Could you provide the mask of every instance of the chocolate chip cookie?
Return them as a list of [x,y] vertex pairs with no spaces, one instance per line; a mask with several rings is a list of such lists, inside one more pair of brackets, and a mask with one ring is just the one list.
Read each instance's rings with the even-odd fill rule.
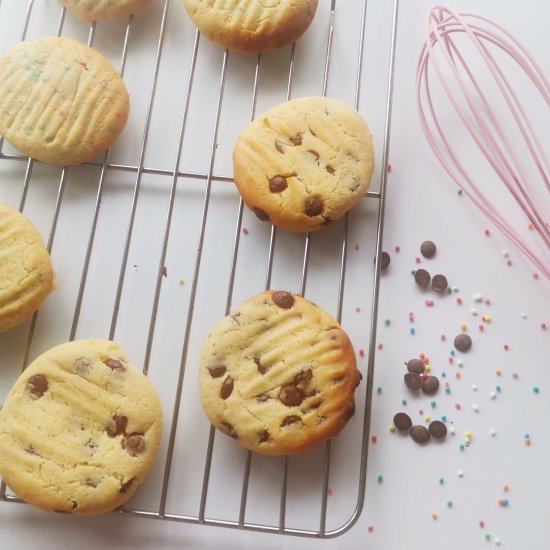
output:
[[87,21],[121,18],[127,16],[144,7],[151,0],[59,0],[60,3],[82,20]]
[[115,342],[99,340],[81,340],[60,345],[39,356],[21,375],[8,395],[0,412],[0,476],[13,491],[28,503],[48,511],[61,511],[73,514],[97,514],[112,510],[126,501],[143,480],[158,450],[162,427],[162,411],[157,394],[147,378],[130,364],[125,352]]
[[267,455],[281,455],[299,452],[337,435],[355,412],[354,391],[360,379],[351,342],[336,320],[319,307],[299,296],[283,291],[270,290],[254,296],[239,306],[237,310],[217,324],[204,342],[200,363],[200,393],[204,411],[214,426],[250,450]]
[[274,107],[263,114],[243,130],[236,143],[233,155],[235,183],[244,201],[255,213],[260,220],[271,221],[274,225],[296,232],[305,232],[319,230],[341,217],[364,197],[370,182],[374,166],[373,146],[369,128],[358,112],[342,102],[321,97],[307,97],[290,101]]
[[32,224],[24,215],[4,204],[0,204],[0,332],[6,331],[21,323],[39,309],[47,296],[55,288],[54,276],[49,255],[39,234]]
[[315,16],[318,0],[251,1],[247,0],[183,0],[190,17],[204,36],[226,48],[244,53],[258,53],[284,47],[298,40],[307,29]]

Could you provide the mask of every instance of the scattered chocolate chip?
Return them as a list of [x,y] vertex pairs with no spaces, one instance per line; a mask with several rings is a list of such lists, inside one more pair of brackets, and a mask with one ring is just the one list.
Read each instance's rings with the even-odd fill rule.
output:
[[432,278],[432,288],[437,292],[444,292],[447,290],[448,284],[447,278],[444,275],[438,274]]
[[438,420],[433,420],[429,425],[428,429],[431,436],[437,439],[441,439],[445,438],[447,434],[447,430],[446,426],[443,422]]
[[316,163],[318,164],[320,156],[316,151],[312,150],[308,150],[308,154],[309,153],[314,156]]
[[381,257],[381,270],[385,270],[389,267],[391,260],[390,254],[382,250]]
[[258,395],[257,394],[256,398],[259,403],[262,403],[267,401],[271,398],[265,393],[262,393]]
[[231,376],[227,376],[223,382],[220,391],[220,395],[221,399],[225,400],[226,399],[232,394],[234,387],[234,381],[232,377]]
[[46,377],[43,375],[39,374],[31,377],[27,384],[27,388],[30,392],[32,394],[38,398],[42,397],[48,389],[48,383]]
[[281,423],[281,427],[287,426],[297,422],[298,422],[302,421],[300,417],[295,415],[293,415],[285,417]]
[[226,366],[222,364],[218,364],[211,366],[207,367],[209,373],[212,378],[217,378],[221,377],[225,374],[226,370]]
[[268,367],[261,364],[261,363],[259,358],[254,358],[254,361],[256,365],[258,370],[262,375],[266,373],[268,371]]
[[270,434],[268,430],[263,430],[260,434],[259,442],[261,443],[266,442],[270,440]]
[[416,284],[422,287],[426,287],[429,285],[431,278],[429,272],[423,269],[417,269],[415,272],[414,277]]
[[135,477],[133,477],[129,479],[129,480],[122,484],[120,488],[119,489],[119,493],[123,493],[122,494],[126,493],[132,484],[135,479]]
[[235,439],[239,439],[237,433],[234,428],[231,424],[226,422],[222,422],[220,430],[227,435]]
[[439,381],[437,377],[430,375],[423,379],[422,384],[422,389],[424,393],[428,394],[432,394],[436,392],[439,388]]
[[422,377],[417,374],[413,372],[407,372],[404,376],[404,381],[407,387],[411,389],[416,390],[420,389],[422,386]]
[[406,363],[408,371],[411,372],[421,375],[425,370],[425,365],[423,361],[417,358],[412,358]]
[[428,240],[423,242],[420,247],[420,251],[422,255],[426,258],[432,258],[435,256],[437,248],[434,242]]
[[472,340],[470,336],[466,334],[462,333],[455,337],[454,342],[454,346],[458,351],[463,352],[468,352],[472,345]]
[[308,197],[305,204],[304,211],[308,216],[313,217],[321,214],[323,210],[323,202],[319,198],[313,197]]
[[289,407],[295,406],[299,406],[303,400],[304,396],[303,392],[295,386],[289,385],[282,387],[280,391],[278,396],[281,402],[285,405]]
[[257,218],[261,220],[262,221],[269,221],[269,216],[266,212],[261,209],[257,207],[255,207],[252,209]]
[[327,165],[326,167],[326,171],[331,174],[334,174],[335,172],[335,171],[332,167]]
[[109,437],[115,437],[120,434],[125,432],[127,426],[128,420],[127,416],[119,415],[114,415],[107,425],[106,430]]
[[285,190],[288,186],[286,178],[282,176],[278,175],[269,180],[269,188],[272,193],[279,193]]
[[298,374],[294,377],[293,382],[294,385],[297,385],[301,383],[306,383],[306,384],[311,380],[312,376],[312,369],[308,369],[305,371],[303,370]]
[[403,412],[398,412],[400,413],[396,413],[393,419],[393,423],[397,429],[402,430],[409,430],[412,426],[412,421],[409,415]]
[[111,358],[104,361],[105,365],[107,366],[113,370],[125,370],[125,368],[123,364],[119,361]]
[[418,443],[426,443],[430,438],[430,434],[427,428],[423,426],[419,425],[414,425],[410,430],[410,434],[413,440]]
[[145,450],[145,441],[142,434],[138,433],[132,433],[124,438],[121,443],[122,448],[126,450],[130,455],[135,456],[139,453]]
[[301,145],[302,143],[302,134],[299,133],[294,136],[290,137],[289,136],[289,141],[295,146]]
[[72,500],[71,503],[72,501],[72,510],[75,510],[76,509],[78,505],[76,501]]
[[291,308],[294,304],[295,300],[292,294],[286,291],[275,291],[272,296],[272,299],[275,304],[283,309],[287,309]]

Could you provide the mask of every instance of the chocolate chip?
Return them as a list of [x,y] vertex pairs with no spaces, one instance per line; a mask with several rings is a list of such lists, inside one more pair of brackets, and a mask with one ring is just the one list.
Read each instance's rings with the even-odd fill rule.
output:
[[263,393],[258,395],[257,394],[256,398],[259,403],[262,403],[268,401],[270,398],[267,394]]
[[238,436],[234,428],[231,424],[226,422],[222,422],[220,430],[227,435],[235,439],[238,439]]
[[393,423],[397,429],[402,430],[409,430],[412,426],[412,421],[409,415],[403,412],[398,412],[400,413],[395,414],[393,419]]
[[412,358],[406,363],[408,371],[411,372],[421,375],[425,370],[425,365],[423,361],[417,358]]
[[414,277],[416,284],[422,287],[426,287],[429,285],[431,278],[429,272],[423,269],[417,269],[415,272]]
[[431,436],[437,439],[441,439],[445,438],[447,434],[447,430],[446,426],[443,422],[438,420],[433,420],[429,425],[428,429]]
[[119,361],[115,359],[109,359],[104,362],[106,366],[107,366],[113,370],[125,370],[125,368],[123,364]]
[[280,391],[278,396],[281,402],[285,405],[289,407],[295,406],[299,406],[303,400],[304,396],[303,392],[295,386],[289,385],[282,387]]
[[287,309],[291,308],[294,304],[295,300],[292,294],[286,291],[275,291],[272,296],[272,299],[275,304],[283,309]]
[[48,389],[48,383],[46,377],[43,375],[39,374],[31,377],[27,384],[27,388],[30,392],[32,394],[38,398],[42,397]]
[[462,333],[455,337],[454,342],[454,346],[458,351],[463,352],[468,352],[472,345],[472,340],[470,336],[466,334]]
[[381,257],[381,270],[384,270],[388,268],[390,264],[391,260],[390,254],[382,250]]
[[211,366],[207,367],[208,371],[212,378],[218,378],[224,375],[226,371],[226,366],[222,364],[218,364]]
[[430,435],[429,431],[425,427],[420,425],[416,425],[411,428],[410,433],[413,440],[418,443],[426,443],[430,439]]
[[290,137],[289,140],[294,146],[297,146],[302,144],[302,134],[299,133],[294,136]]
[[262,375],[266,373],[267,372],[269,368],[266,366],[262,365],[259,358],[254,358],[254,361],[256,365],[258,370]]
[[132,484],[135,479],[135,477],[133,477],[121,485],[119,489],[119,493],[123,493],[122,494],[126,493]]
[[257,218],[261,220],[262,221],[269,221],[269,216],[266,212],[261,209],[257,207],[255,207],[252,209]]
[[231,395],[234,388],[234,381],[232,377],[231,376],[227,376],[223,382],[223,383],[220,390],[220,395],[221,399],[225,400],[226,399]]
[[272,193],[278,193],[284,191],[288,186],[286,178],[282,176],[278,175],[269,180],[269,188]]
[[334,174],[335,172],[335,171],[332,167],[327,165],[326,167],[326,171],[331,174]]
[[316,151],[312,150],[308,150],[308,154],[309,153],[314,156],[315,160],[316,164],[317,163],[318,165],[320,156]]
[[307,371],[302,371],[294,377],[293,382],[294,385],[297,385],[301,383],[306,383],[306,384],[311,380],[312,376],[312,369],[307,369]]
[[322,213],[323,209],[323,202],[319,198],[313,197],[308,197],[305,204],[304,210],[307,215],[311,217],[317,216]]
[[127,416],[119,415],[114,415],[107,425],[106,430],[109,437],[114,437],[120,434],[125,432],[127,426],[128,420]]
[[416,390],[420,389],[422,386],[422,377],[417,374],[413,372],[407,372],[404,376],[404,381],[407,387],[411,389]]
[[285,417],[281,423],[281,427],[287,426],[297,422],[298,422],[302,421],[300,417],[295,415],[293,415]]
[[260,434],[259,442],[261,443],[266,442],[270,440],[270,434],[268,430],[263,430]]
[[124,438],[121,443],[122,448],[126,450],[130,455],[135,456],[139,453],[145,451],[145,441],[142,434],[138,433],[132,433]]
[[432,278],[432,287],[435,291],[440,292],[444,292],[446,291],[448,287],[448,283],[447,279],[444,275],[438,274]]
[[420,251],[422,255],[426,258],[432,258],[435,256],[437,248],[434,242],[428,240],[423,242],[420,247]]
[[432,394],[436,392],[439,388],[439,381],[437,377],[430,375],[423,379],[422,388],[423,392],[427,394]]

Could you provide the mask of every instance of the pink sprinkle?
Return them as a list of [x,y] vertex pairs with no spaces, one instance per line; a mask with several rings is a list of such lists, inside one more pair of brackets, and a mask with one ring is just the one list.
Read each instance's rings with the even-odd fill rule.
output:
[[448,362],[452,364],[454,361],[454,360],[453,356],[449,356],[448,358]]
[[371,438],[372,443],[376,443],[378,439],[376,435],[372,435]]
[[510,259],[509,258],[506,262],[507,265],[510,266],[512,265],[512,260]]
[[248,235],[249,234],[249,230],[245,227],[242,228],[242,232],[244,235]]
[[373,532],[374,528],[374,526],[370,525],[368,527],[368,532]]
[[428,306],[432,306],[434,305],[434,301],[430,299],[426,299],[428,300],[425,300],[425,305]]
[[507,351],[509,350],[509,346],[508,344],[504,344],[503,348],[505,348],[503,349]]
[[378,343],[377,347],[378,347],[379,350],[383,349],[383,345],[382,343]]
[[482,331],[484,330],[484,325],[480,323],[478,326],[479,330]]
[[425,371],[424,373],[421,374],[423,375],[421,375],[423,379],[425,379],[429,376],[428,375]]
[[446,339],[446,338],[445,334],[441,334],[440,337],[441,341],[445,341]]
[[327,493],[330,497],[333,493],[333,492],[331,488],[332,487],[327,487]]
[[392,167],[391,163],[388,163],[387,166],[387,171],[390,172],[392,171]]
[[485,235],[488,236],[490,235],[490,233],[489,229],[485,229],[484,232]]
[[533,273],[533,278],[536,280],[538,280],[539,276],[540,275],[536,272]]
[[360,348],[359,351],[359,355],[362,357],[366,356],[365,355],[365,350],[362,348]]
[[430,361],[428,357],[426,356],[425,355],[422,359],[424,363],[424,364],[428,364]]
[[517,379],[519,375],[517,372],[513,372],[512,374],[513,378]]
[[457,297],[456,300],[456,301],[458,304],[462,304],[462,299],[461,297]]
[[490,299],[486,299],[485,302],[486,305],[490,305],[491,303]]
[[423,409],[419,409],[419,414],[421,415],[425,414],[424,413]]
[[541,322],[540,324],[540,328],[543,330],[546,330],[547,326],[545,322]]
[[426,358],[425,357],[425,354],[424,353],[420,353],[419,357],[422,359]]
[[418,265],[419,264],[421,260],[420,257],[417,256],[415,259],[415,261]]
[[400,245],[395,245],[394,249],[396,253],[400,252]]
[[355,250],[359,250],[359,245],[357,242],[354,246]]
[[460,403],[455,403],[455,407],[458,411],[459,409],[460,411],[461,407]]
[[445,387],[449,387],[449,382],[445,382],[444,386],[445,384]]
[[485,525],[485,522],[482,520],[479,521],[479,525],[482,529]]

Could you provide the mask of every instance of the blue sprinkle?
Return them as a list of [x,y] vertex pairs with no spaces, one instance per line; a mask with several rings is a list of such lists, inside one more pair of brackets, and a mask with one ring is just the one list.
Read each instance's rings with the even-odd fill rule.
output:
[[524,436],[525,439],[529,439],[530,437],[529,433],[525,433]]
[[414,327],[410,327],[409,330],[410,334],[415,334],[416,330]]
[[455,354],[455,350],[453,349],[451,349],[449,353],[450,353],[451,356],[454,356]]
[[538,386],[534,386],[533,388],[533,392],[535,393],[539,393],[540,389]]
[[442,378],[445,378],[446,377],[446,373],[444,372],[442,372],[441,375]]
[[502,504],[503,506],[507,506],[509,502],[507,498],[503,498],[502,500]]
[[499,392],[501,391],[501,386],[499,385],[496,386],[496,391]]
[[447,421],[447,416],[445,415],[444,414],[441,418],[442,421],[445,422]]
[[465,446],[463,443],[460,443],[459,446],[460,450],[464,450]]

